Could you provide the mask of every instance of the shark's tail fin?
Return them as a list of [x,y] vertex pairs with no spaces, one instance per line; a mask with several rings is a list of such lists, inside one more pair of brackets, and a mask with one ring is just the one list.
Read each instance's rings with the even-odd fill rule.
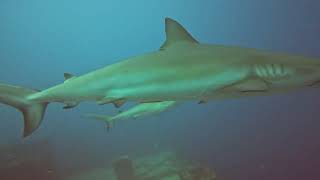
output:
[[46,108],[48,103],[32,103],[32,104],[21,109],[20,110],[22,111],[24,118],[24,129],[23,136],[26,137],[32,134],[40,125],[43,119]]
[[88,114],[81,115],[84,117],[97,119],[96,120],[104,121],[106,124],[107,129],[108,131],[113,127],[114,121],[114,120],[112,116],[101,115],[97,114],[88,113]]
[[35,93],[39,91],[35,90],[34,90],[21,87],[4,84],[0,84],[0,103],[6,104],[10,106],[14,107],[21,111],[23,113],[24,121],[24,128],[23,137],[25,137],[31,135],[39,126],[42,121],[46,108],[48,103],[44,102],[45,103],[34,102],[26,99],[27,96]]

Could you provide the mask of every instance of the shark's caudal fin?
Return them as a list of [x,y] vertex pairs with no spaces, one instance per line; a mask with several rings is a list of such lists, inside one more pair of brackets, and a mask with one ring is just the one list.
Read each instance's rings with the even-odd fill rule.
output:
[[46,108],[48,103],[34,103],[19,109],[22,111],[24,118],[24,129],[23,136],[26,137],[30,135],[38,128],[41,123],[43,119]]
[[26,99],[27,96],[38,92],[37,90],[34,90],[21,87],[4,84],[0,84],[0,103],[2,103],[16,108],[22,112],[23,113],[24,123],[24,128],[23,137],[25,137],[31,135],[39,126],[42,120],[48,103],[42,103],[30,101]]
[[112,116],[108,116],[96,114],[89,113],[87,114],[81,115],[84,117],[97,119],[96,120],[104,121],[105,122],[107,126],[107,130],[109,131],[113,126],[114,120]]

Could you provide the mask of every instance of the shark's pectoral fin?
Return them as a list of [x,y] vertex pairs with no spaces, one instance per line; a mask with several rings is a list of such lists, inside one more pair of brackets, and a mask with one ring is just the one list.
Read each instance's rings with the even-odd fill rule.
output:
[[255,78],[251,78],[234,84],[230,86],[224,88],[223,91],[231,91],[236,92],[234,91],[243,92],[258,92],[267,91],[269,87],[269,83],[261,79]]
[[320,80],[313,82],[307,85],[307,86],[312,87],[320,87]]
[[241,91],[242,92],[247,92],[254,91],[252,92],[261,91],[266,91],[268,89],[268,85],[265,81],[258,79],[249,79],[241,83],[236,85],[235,87]]
[[63,103],[65,104],[63,108],[64,109],[70,109],[75,107],[80,103],[75,101],[69,101],[71,102],[67,102]]

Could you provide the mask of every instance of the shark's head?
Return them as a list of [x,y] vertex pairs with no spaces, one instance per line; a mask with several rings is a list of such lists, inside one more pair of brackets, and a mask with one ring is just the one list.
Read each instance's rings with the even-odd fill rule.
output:
[[320,82],[320,60],[314,58],[310,58],[299,56],[294,56],[279,54],[275,54],[273,55],[268,55],[263,57],[262,63],[258,63],[254,66],[254,70],[257,76],[271,83],[275,86],[284,87],[302,87],[309,86],[316,83]]

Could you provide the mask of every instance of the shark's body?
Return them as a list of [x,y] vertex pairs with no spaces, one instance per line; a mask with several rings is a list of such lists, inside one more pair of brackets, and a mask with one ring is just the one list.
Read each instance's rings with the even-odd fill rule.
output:
[[273,53],[256,49],[231,46],[201,44],[196,40],[177,22],[166,17],[166,40],[159,50],[154,52],[134,57],[89,73],[78,77],[74,77],[69,79],[63,83],[43,91],[29,95],[25,98],[29,101],[41,103],[48,102],[59,102],[66,103],[68,107],[72,107],[82,101],[95,101],[99,104],[113,103],[120,105],[127,101],[146,102],[169,101],[183,101],[190,100],[205,101],[213,99],[223,99],[262,95],[267,95],[295,90],[317,83],[320,79],[320,61],[314,58],[310,58],[279,53]]
[[320,80],[320,61],[313,58],[308,58],[277,53],[271,53],[255,49],[228,46],[199,44],[180,24],[170,19],[166,19],[166,25],[167,39],[161,50],[143,55],[131,58],[78,77],[28,97],[29,100],[44,102],[49,102],[84,101],[91,100],[96,101],[100,104],[121,101],[131,101],[146,102],[179,100],[193,100],[214,99],[218,92],[225,88],[230,92],[258,91],[271,92],[276,91],[291,90],[306,86]]
[[120,120],[130,119],[134,119],[142,117],[144,117],[157,114],[167,110],[177,105],[179,103],[175,101],[163,101],[163,102],[143,103],[137,105],[133,107],[114,116],[110,116],[95,114],[89,113],[91,114],[85,114],[84,116],[86,117],[93,118],[104,121],[107,123],[107,127],[110,128],[112,127],[112,124]]

